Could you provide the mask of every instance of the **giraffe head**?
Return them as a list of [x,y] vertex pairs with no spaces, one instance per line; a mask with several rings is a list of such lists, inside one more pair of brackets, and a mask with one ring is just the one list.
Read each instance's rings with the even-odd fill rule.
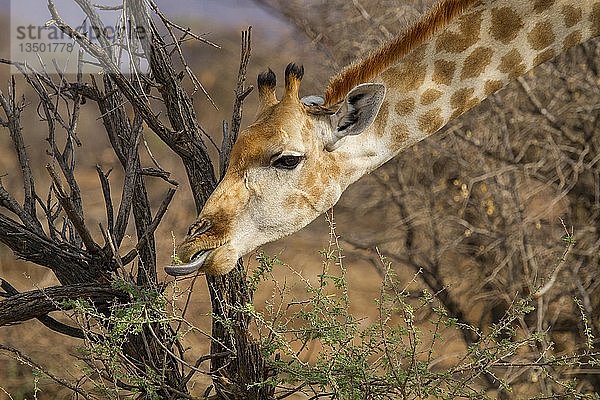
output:
[[298,93],[304,69],[290,63],[285,70],[285,93],[280,101],[275,95],[276,77],[271,70],[258,76],[259,106],[255,122],[241,131],[231,153],[229,166],[222,180],[207,201],[195,222],[190,226],[187,236],[176,251],[182,265],[167,266],[166,271],[172,275],[186,275],[200,270],[209,274],[224,274],[233,269],[238,259],[261,245],[298,231],[335,204],[349,183],[347,160],[350,154],[345,148],[343,137],[361,134],[372,124],[384,99],[386,89],[380,84],[361,84],[349,91],[345,99],[334,107],[323,107],[320,97],[299,98]]

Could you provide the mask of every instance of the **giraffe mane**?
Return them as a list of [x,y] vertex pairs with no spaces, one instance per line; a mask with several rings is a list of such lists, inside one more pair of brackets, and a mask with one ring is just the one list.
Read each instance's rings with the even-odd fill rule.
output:
[[383,46],[375,50],[365,58],[349,65],[336,75],[332,77],[325,91],[325,106],[334,105],[342,101],[348,92],[357,85],[371,81],[375,77],[396,63],[403,57],[430,38],[437,32],[463,13],[474,4],[481,0],[443,0],[438,3],[426,14],[420,18],[402,33]]

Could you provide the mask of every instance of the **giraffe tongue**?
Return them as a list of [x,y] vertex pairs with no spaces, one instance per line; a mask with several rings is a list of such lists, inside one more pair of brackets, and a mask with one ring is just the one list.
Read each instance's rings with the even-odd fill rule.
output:
[[191,274],[197,271],[203,264],[206,259],[210,253],[210,251],[200,251],[193,256],[190,262],[186,264],[174,265],[170,265],[165,267],[165,272],[172,276],[183,276]]

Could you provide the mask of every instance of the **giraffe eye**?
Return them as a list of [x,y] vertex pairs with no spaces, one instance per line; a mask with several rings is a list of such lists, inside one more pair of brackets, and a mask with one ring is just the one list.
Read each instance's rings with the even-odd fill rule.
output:
[[282,155],[272,161],[271,165],[275,167],[275,168],[292,170],[297,167],[304,157],[303,155],[291,155]]

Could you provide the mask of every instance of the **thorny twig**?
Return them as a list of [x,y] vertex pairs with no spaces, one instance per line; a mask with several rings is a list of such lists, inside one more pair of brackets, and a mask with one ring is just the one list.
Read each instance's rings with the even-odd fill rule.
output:
[[243,102],[253,89],[253,86],[245,87],[246,75],[247,68],[251,53],[251,37],[252,27],[248,27],[248,29],[242,32],[240,64],[238,73],[232,117],[231,124],[228,128],[224,122],[223,136],[223,140],[221,145],[219,162],[221,179],[224,176],[229,160],[230,153],[239,133],[242,116],[242,108]]

